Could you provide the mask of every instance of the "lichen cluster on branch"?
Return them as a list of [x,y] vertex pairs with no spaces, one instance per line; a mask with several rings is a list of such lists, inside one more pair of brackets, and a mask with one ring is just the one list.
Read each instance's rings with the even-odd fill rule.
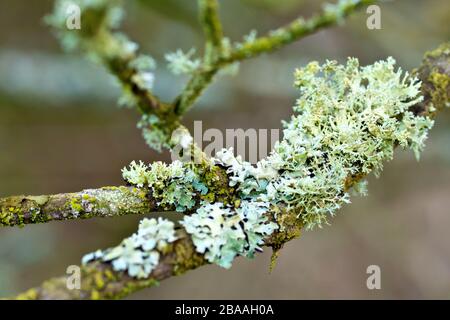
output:
[[146,218],[141,221],[137,232],[130,237],[123,240],[121,244],[113,248],[108,249],[104,251],[98,250],[83,257],[82,264],[84,265],[95,260],[111,263],[114,270],[119,271],[126,271],[129,276],[140,279],[147,278],[158,264],[161,253],[165,253],[169,248],[169,244],[177,240],[174,227],[174,223],[165,219],[160,218],[156,219],[148,219]]
[[[212,161],[215,165],[225,168],[229,178],[229,186],[237,190],[237,207],[203,201],[195,213],[186,215],[181,223],[192,237],[197,250],[212,262],[228,268],[236,255],[252,256],[266,238],[279,228],[284,227],[269,221],[269,207],[281,205],[298,213],[298,218],[307,229],[324,224],[345,203],[350,202],[346,188],[349,177],[368,174],[373,171],[378,174],[382,168],[383,162],[392,159],[394,146],[410,147],[418,157],[433,121],[425,116],[415,116],[409,109],[423,99],[420,94],[421,82],[396,68],[392,57],[361,68],[357,59],[349,58],[345,66],[329,60],[323,65],[313,62],[295,72],[296,79],[295,84],[300,93],[291,120],[284,123],[284,137],[275,146],[268,158],[260,161],[255,167],[234,155],[232,150],[222,149]],[[199,177],[185,168],[181,162],[176,161],[169,166],[156,162],[148,168],[142,163],[132,163],[129,169],[123,169],[124,178],[130,183],[141,187],[147,184],[163,205],[177,204],[177,211],[183,212],[195,206],[194,195],[202,189],[209,192]],[[357,186],[360,192],[364,194],[364,181]]]
[[[383,162],[392,159],[395,146],[410,147],[418,157],[433,121],[426,116],[416,116],[408,109],[423,99],[420,93],[421,82],[394,68],[395,61],[391,58],[360,68],[357,58],[349,58],[346,65],[339,65],[334,61],[329,61],[321,66],[316,62],[312,62],[305,67],[297,70],[295,84],[301,94],[294,108],[295,113],[289,121],[284,123],[284,138],[275,145],[274,149],[268,158],[261,161],[255,167],[233,155],[232,150],[224,150],[218,153],[216,163],[226,167],[230,178],[230,186],[236,186],[243,199],[253,199],[276,204],[286,205],[288,209],[297,210],[307,229],[321,225],[344,203],[350,202],[346,189],[346,182],[350,176],[366,175],[372,171],[378,174],[382,168]],[[364,194],[364,181],[358,186]]]
[[[392,159],[395,146],[410,147],[418,157],[433,121],[427,116],[448,104],[448,70],[431,63],[418,71],[422,82],[394,68],[395,61],[391,58],[361,68],[357,59],[349,58],[345,66],[329,60],[323,65],[313,62],[295,72],[296,86],[300,95],[294,108],[294,115],[284,123],[284,136],[268,157],[254,166],[224,148],[210,160],[197,148],[187,154],[200,157],[201,161],[145,164],[133,162],[121,171],[130,188],[89,190],[76,194],[63,194],[47,198],[16,197],[0,201],[1,210],[0,219],[11,225],[72,218],[143,213],[149,208],[181,212],[180,227],[164,219],[145,219],[140,223],[138,231],[115,247],[86,255],[83,260],[86,277],[82,291],[72,296],[83,297],[87,294],[92,298],[117,297],[153,284],[157,280],[203,265],[207,261],[229,269],[236,256],[252,257],[266,244],[277,250],[287,241],[297,236],[301,227],[311,228],[325,224],[342,204],[349,202],[348,187],[365,192],[363,177],[372,172],[378,175],[384,162]],[[117,30],[123,15],[120,0],[56,0],[54,13],[46,19],[55,28],[64,48],[82,51],[94,60],[107,66],[122,84],[123,94],[120,103],[140,110],[143,115],[139,125],[149,146],[160,151],[165,146],[173,150],[180,145],[183,152],[194,146],[191,135],[179,124],[179,120],[217,75],[242,60],[276,49],[331,24],[341,23],[347,15],[363,5],[375,2],[371,0],[340,0],[334,5],[325,6],[323,12],[308,19],[300,18],[259,38],[254,30],[239,44],[224,37],[219,17],[217,0],[199,0],[200,17],[206,37],[205,56],[196,59],[194,50],[184,53],[180,50],[166,56],[171,71],[176,74],[188,74],[192,76],[186,87],[172,104],[163,103],[152,94],[156,63],[151,57],[138,54],[138,46]],[[83,29],[68,31],[65,25],[68,3],[75,3],[82,9]],[[26,297],[55,292],[49,286],[61,287],[61,279],[55,279],[36,291],[31,290]],[[448,43],[439,53],[429,59],[443,59],[448,67]],[[102,283],[103,273],[107,274],[109,285]],[[101,285],[89,288],[92,281]]]

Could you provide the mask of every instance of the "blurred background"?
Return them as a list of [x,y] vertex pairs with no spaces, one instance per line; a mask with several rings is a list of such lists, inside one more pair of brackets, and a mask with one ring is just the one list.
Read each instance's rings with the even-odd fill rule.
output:
[[[356,197],[324,228],[304,233],[300,239],[288,243],[282,252],[275,270],[269,275],[270,249],[253,260],[238,259],[231,270],[208,266],[161,283],[160,287],[144,290],[130,297],[138,299],[220,299],[383,298],[450,298],[450,112],[443,112],[438,118],[420,162],[409,152],[396,152],[396,160],[387,164],[381,178],[369,177],[369,197]],[[120,169],[132,160],[169,160],[169,155],[156,153],[148,149],[135,126],[139,116],[132,110],[119,109],[116,105],[118,90],[110,76],[100,67],[78,56],[63,54],[50,31],[42,22],[42,17],[52,10],[52,0],[0,0],[0,197],[21,194],[46,194],[77,191],[88,188],[122,184]],[[356,56],[364,65],[388,56],[394,56],[402,68],[409,70],[419,65],[424,52],[449,39],[450,2],[446,0],[399,0],[381,3],[382,30],[367,30],[364,10],[349,19],[345,26],[328,29],[278,51],[241,64],[239,75],[219,78],[184,120],[191,128],[194,120],[203,120],[203,130],[210,128],[280,128],[280,120],[288,118],[297,94],[292,86],[294,69],[311,60],[335,59],[344,62],[347,56]],[[134,232],[141,216],[28,226],[21,229],[0,228],[0,296],[8,296],[37,285],[47,278],[64,274],[68,265],[77,264],[84,253],[115,245]],[[197,21],[196,0],[142,0],[127,2],[126,32],[159,62],[154,92],[166,101],[175,97],[187,79],[170,75],[165,65],[164,54],[178,49],[203,48],[203,36]],[[260,34],[288,22],[299,15],[308,16],[320,7],[321,0],[221,0],[221,9],[226,35],[236,42],[255,28]],[[381,267],[381,290],[368,290],[366,269],[370,264]]]

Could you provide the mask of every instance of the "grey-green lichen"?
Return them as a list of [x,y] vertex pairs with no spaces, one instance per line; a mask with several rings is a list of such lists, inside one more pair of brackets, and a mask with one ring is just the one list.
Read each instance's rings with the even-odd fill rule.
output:
[[250,201],[242,201],[238,208],[233,208],[230,206],[226,206],[221,203],[203,203],[196,213],[189,216],[185,216],[181,223],[191,236],[197,251],[205,255],[205,258],[210,262],[215,263],[225,268],[231,267],[232,262],[237,255],[240,255],[252,258],[256,251],[262,251],[261,247],[266,237],[273,233],[278,227],[275,223],[268,221],[266,214],[268,205],[262,202]]
[[195,70],[199,68],[201,64],[201,60],[198,58],[192,58],[195,54],[195,49],[193,48],[186,53],[179,49],[175,52],[169,53],[165,55],[165,59],[167,60],[168,64],[168,68],[172,73],[176,75],[187,74],[192,74]]
[[168,142],[169,138],[167,129],[166,122],[162,121],[157,115],[153,114],[148,115],[144,114],[141,118],[137,125],[138,128],[142,130],[142,135],[144,139],[148,146],[157,151],[160,152],[165,148],[169,148],[169,144]]
[[349,177],[368,174],[373,171],[378,174],[382,168],[383,162],[392,159],[394,146],[410,147],[418,158],[433,122],[430,118],[415,115],[408,109],[422,100],[420,93],[421,82],[394,68],[395,62],[392,58],[361,68],[357,59],[349,58],[346,65],[340,65],[333,61],[329,61],[321,66],[317,62],[313,62],[295,72],[296,79],[295,84],[301,95],[294,108],[295,113],[289,122],[284,123],[284,138],[275,145],[274,149],[268,158],[261,161],[255,167],[233,154],[232,150],[223,150],[216,155],[215,163],[227,168],[230,179],[230,185],[236,187],[243,199],[252,199],[275,204],[284,204],[288,209],[298,211],[298,216],[307,229],[320,226],[328,220],[342,204],[349,202],[349,196],[346,191]]
[[[178,212],[186,212],[198,204],[198,209],[190,215],[185,215],[181,223],[192,237],[193,242],[199,252],[205,255],[207,260],[226,268],[230,267],[232,262],[237,255],[252,257],[256,251],[260,250],[265,238],[278,228],[277,224],[267,220],[268,203],[260,201],[241,200],[226,204],[216,201],[213,205],[208,197],[208,171],[204,169],[191,169],[188,163],[176,161],[169,165],[159,162],[155,162],[148,166],[141,162],[137,163],[133,161],[128,168],[122,170],[123,177],[128,182],[139,187],[148,187],[153,198],[157,199],[159,207],[175,207]],[[205,196],[203,201],[197,202],[200,196]]]
[[154,162],[148,166],[141,162],[137,163],[133,161],[128,168],[122,169],[123,178],[131,184],[141,187],[145,186],[150,189],[152,197],[157,200],[159,206],[169,208],[174,207],[176,211],[182,212],[193,208],[196,203],[196,194],[203,195],[207,194],[208,190],[207,186],[201,181],[199,176],[188,166],[180,161],[175,161],[169,165],[162,162]]
[[[394,68],[395,62],[392,58],[361,68],[357,59],[349,58],[345,66],[329,60],[323,65],[313,62],[295,72],[296,84],[300,94],[290,121],[284,123],[284,137],[275,146],[269,157],[260,161],[254,166],[234,155],[232,150],[224,149],[217,153],[212,163],[226,170],[230,187],[236,190],[235,201],[227,204],[209,201],[200,202],[196,211],[182,219],[181,223],[190,235],[198,252],[204,254],[207,261],[229,268],[236,255],[252,256],[275,230],[284,228],[275,213],[275,221],[268,221],[268,210],[281,204],[287,211],[296,212],[300,225],[309,229],[324,224],[345,203],[349,202],[348,187],[352,186],[355,192],[366,194],[366,181],[357,179],[373,171],[378,176],[384,161],[392,159],[395,146],[410,147],[418,158],[433,122],[429,117],[417,116],[409,109],[423,99],[420,93],[421,83],[415,78]],[[201,177],[195,174],[186,164],[177,161],[169,166],[158,162],[148,167],[143,164],[132,163],[130,169],[123,169],[124,179],[139,186],[149,186],[162,205],[177,204],[177,210],[183,212],[195,205],[194,194],[206,186]]]
[[113,270],[127,272],[129,276],[141,279],[147,278],[158,264],[161,253],[165,253],[169,248],[169,244],[173,242],[177,239],[175,234],[174,223],[165,219],[160,218],[156,219],[146,219],[141,221],[137,232],[130,237],[123,240],[119,246],[102,251],[98,250],[83,257],[82,262],[84,264],[97,260],[111,263]]

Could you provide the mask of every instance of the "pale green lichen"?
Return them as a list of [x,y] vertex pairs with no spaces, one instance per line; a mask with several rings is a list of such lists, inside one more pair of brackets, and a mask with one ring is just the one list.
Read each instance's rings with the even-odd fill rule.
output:
[[165,57],[168,63],[167,67],[172,73],[176,75],[185,74],[190,74],[199,68],[201,64],[201,60],[197,58],[192,58],[195,54],[195,49],[193,48],[186,53],[179,49],[175,52],[166,54]]
[[210,262],[215,263],[225,268],[231,267],[232,262],[237,255],[249,257],[253,257],[255,252],[262,250],[260,246],[264,243],[264,239],[279,227],[274,222],[268,222],[267,216],[263,215],[267,212],[267,204],[261,202],[243,201],[239,208],[235,209],[220,203],[209,204],[205,202],[194,214],[187,216],[180,222],[191,236],[197,251],[205,255],[205,258]]
[[[384,161],[392,159],[395,145],[411,148],[418,157],[433,122],[428,117],[416,116],[408,110],[422,100],[420,93],[420,81],[394,69],[395,62],[392,58],[361,68],[357,59],[349,58],[346,65],[339,65],[331,60],[321,66],[315,61],[296,71],[296,85],[301,95],[294,109],[295,113],[289,122],[284,123],[284,138],[276,144],[269,157],[258,162],[256,166],[242,160],[240,156],[235,157],[232,150],[222,149],[212,161],[227,171],[230,186],[238,191],[234,207],[229,204],[203,202],[194,214],[184,217],[181,223],[192,237],[196,250],[204,255],[207,260],[228,268],[237,255],[252,256],[266,238],[270,236],[279,225],[268,221],[267,212],[270,205],[283,205],[286,209],[297,212],[302,225],[309,229],[324,224],[345,203],[349,202],[348,186],[362,194],[367,193],[365,180],[349,184],[349,178],[363,176],[371,172],[380,173]],[[146,183],[163,204],[184,203],[179,200],[188,195],[188,200],[180,209],[185,212],[194,196],[193,179],[187,178],[192,173],[178,161],[170,166],[155,162],[145,174]],[[141,184],[143,167],[133,166],[136,177],[130,176],[129,180]],[[183,197],[176,195],[178,189],[183,189]]]
[[122,175],[123,179],[130,183],[130,184],[135,185],[138,187],[142,187],[147,184],[147,178],[148,166],[147,166],[141,161],[140,160],[138,164],[134,161],[132,161],[129,166],[129,168],[126,167],[122,169]]
[[408,109],[422,100],[420,93],[420,82],[399,70],[394,69],[395,60],[391,58],[361,68],[357,59],[349,58],[346,65],[339,65],[331,60],[321,66],[316,62],[312,62],[302,69],[296,70],[296,85],[301,95],[294,109],[296,113],[289,122],[284,123],[284,138],[276,144],[270,156],[258,163],[256,167],[234,156],[232,150],[223,150],[216,155],[215,163],[225,167],[230,177],[230,186],[236,186],[242,198],[255,199],[275,204],[285,204],[287,208],[299,211],[299,217],[307,228],[321,225],[340,208],[342,204],[349,202],[349,196],[346,191],[346,184],[349,177],[372,172],[379,173],[385,161],[392,159],[394,146],[410,147],[418,159],[428,132],[434,122],[427,117],[416,116]]
[[138,231],[130,237],[123,240],[119,246],[102,251],[98,250],[95,252],[85,255],[82,259],[82,263],[85,264],[95,260],[111,263],[113,270],[118,271],[123,271],[127,272],[129,276],[140,279],[147,278],[158,264],[161,253],[165,253],[167,251],[169,244],[177,240],[174,227],[174,223],[165,219],[159,218],[157,219],[143,219],[139,225]]
[[144,139],[148,146],[157,151],[161,152],[163,148],[168,148],[169,144],[167,143],[168,137],[167,132],[166,123],[160,120],[159,116],[152,114],[143,115],[137,125],[138,128],[142,130],[142,134]]
[[208,191],[207,186],[202,182],[197,174],[185,164],[179,161],[175,161],[169,165],[162,162],[155,162],[148,166],[141,162],[138,164],[133,161],[129,168],[124,168],[122,171],[124,179],[131,184],[136,185],[140,187],[144,186],[150,189],[152,197],[158,201],[158,205],[162,207],[175,207],[176,211],[182,212],[187,210],[193,208],[196,203],[196,194],[205,195]]

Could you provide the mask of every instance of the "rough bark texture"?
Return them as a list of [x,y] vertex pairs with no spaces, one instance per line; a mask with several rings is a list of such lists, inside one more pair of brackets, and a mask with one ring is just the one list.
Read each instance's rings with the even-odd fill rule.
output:
[[52,221],[79,219],[84,219],[96,217],[110,217],[131,214],[143,214],[160,210],[157,205],[155,200],[148,197],[148,189],[122,186],[120,187],[105,187],[98,189],[88,189],[80,192],[51,195],[33,196],[16,196],[0,199],[0,226],[22,226],[26,224],[42,223]]
[[169,277],[182,274],[188,270],[194,269],[207,263],[203,256],[197,253],[193,244],[188,234],[181,230],[178,230],[177,235],[179,239],[170,245],[169,252],[161,257],[160,263],[153,271],[149,278],[143,279],[137,279],[129,277],[126,273],[119,273],[113,270],[108,263],[94,262],[81,267],[81,288],[72,290],[68,289],[69,276],[54,278],[44,282],[41,286],[29,290],[15,297],[17,299],[43,299],[47,300],[60,299],[71,299],[75,300],[86,299],[119,299],[141,289],[158,285],[159,281],[163,280]]
[[440,110],[441,110],[450,104],[450,41],[441,45],[436,49],[425,54],[422,64],[414,73],[422,82],[422,93],[424,100],[419,104],[413,108],[414,114],[423,115],[427,114],[433,116]]

